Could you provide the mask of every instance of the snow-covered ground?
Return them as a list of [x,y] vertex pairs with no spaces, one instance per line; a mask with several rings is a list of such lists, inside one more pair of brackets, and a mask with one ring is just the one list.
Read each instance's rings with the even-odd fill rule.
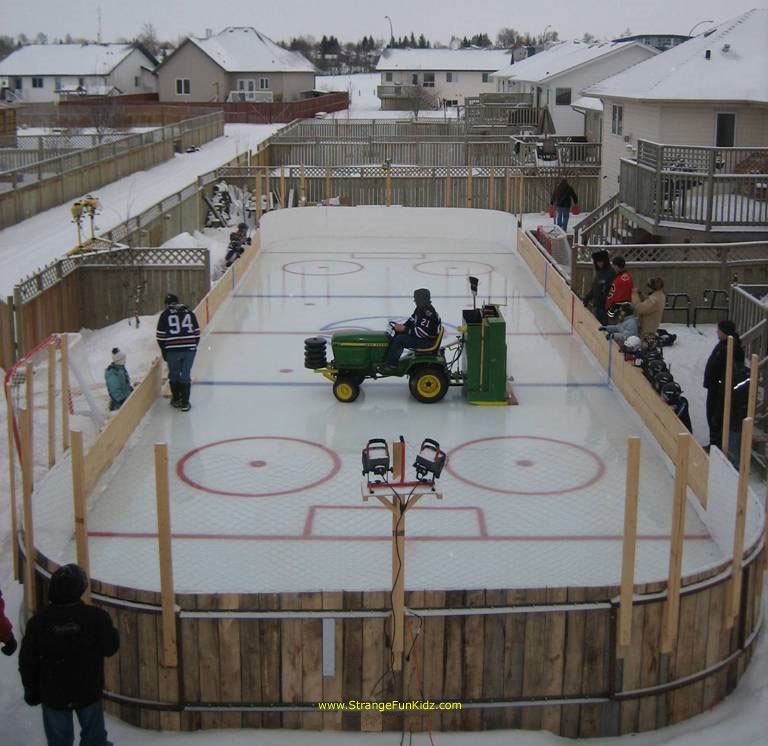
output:
[[[381,82],[381,75],[377,73],[358,73],[360,74],[320,76],[316,77],[316,88],[329,91],[345,91],[349,93],[350,106],[347,110],[330,113],[328,118],[345,119],[349,118],[362,119],[368,118],[383,119],[397,119],[401,120],[414,118],[412,112],[406,111],[381,111],[381,100],[376,95],[377,87]],[[423,110],[419,112],[419,119],[432,119],[457,118],[456,108],[450,108],[446,110]]]
[[[650,733],[593,741],[601,746],[619,746],[630,743],[640,746],[765,746],[768,742],[766,714],[768,710],[768,635],[762,631],[750,667],[736,691],[725,701],[709,712],[677,726]],[[134,728],[109,717],[108,727],[112,741],[123,746],[201,745],[225,742],[232,745],[320,746],[364,744],[374,746],[394,746],[401,743],[400,734],[314,733],[277,731],[249,731],[203,732],[191,734],[161,733]],[[707,440],[703,390],[700,381],[704,362],[716,341],[713,325],[701,326],[696,330],[677,324],[664,323],[666,327],[679,335],[677,345],[665,349],[665,355],[691,404],[694,433],[699,443]],[[94,351],[92,374],[96,378],[107,362],[109,348],[117,346],[128,351],[128,364],[134,378],[141,378],[155,354],[153,338],[154,318],[146,317],[137,329],[126,321],[86,334],[89,348]],[[0,722],[4,723],[2,743],[11,746],[26,746],[44,743],[39,708],[30,708],[23,704],[14,658],[0,658]],[[510,731],[464,734],[417,734],[405,742],[422,746],[432,744],[458,746],[471,742],[483,746],[500,746],[512,743],[518,746],[563,746],[570,742],[546,733]],[[16,620],[22,592],[20,586],[11,580],[7,501],[3,500],[0,507],[0,581],[10,619]],[[216,234],[208,231],[192,237],[197,241],[222,245]],[[0,468],[0,491],[8,495],[7,467]],[[5,414],[0,415],[0,452],[5,453]],[[542,216],[534,215],[529,220],[534,224]]]
[[[107,231],[131,217],[139,214],[159,201],[193,183],[197,177],[254,148],[283,125],[257,125],[227,124],[224,136],[204,144],[198,152],[177,154],[172,159],[149,170],[135,173],[94,191],[102,204],[101,212],[96,219],[97,233]],[[0,298],[12,294],[13,284],[61,256],[76,245],[76,232],[70,211],[70,203],[65,203],[0,231]]]

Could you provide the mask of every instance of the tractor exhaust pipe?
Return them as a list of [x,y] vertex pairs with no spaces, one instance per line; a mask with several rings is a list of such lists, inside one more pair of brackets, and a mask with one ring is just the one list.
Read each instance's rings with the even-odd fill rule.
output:
[[478,288],[478,282],[479,282],[477,277],[469,276],[468,279],[470,284],[470,288],[473,298],[473,310],[476,310],[476,300]]

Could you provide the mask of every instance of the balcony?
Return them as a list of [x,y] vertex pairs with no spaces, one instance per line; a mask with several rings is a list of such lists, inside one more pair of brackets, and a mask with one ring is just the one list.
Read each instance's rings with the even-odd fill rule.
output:
[[651,226],[678,227],[704,231],[719,231],[739,229],[768,232],[768,148],[725,148],[667,145],[639,140],[636,160],[621,159],[619,201],[633,216]]

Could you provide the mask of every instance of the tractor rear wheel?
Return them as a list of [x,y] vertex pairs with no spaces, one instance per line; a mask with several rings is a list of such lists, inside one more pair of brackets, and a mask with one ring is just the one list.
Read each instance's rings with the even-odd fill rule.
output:
[[348,403],[355,401],[358,397],[360,392],[360,386],[358,382],[352,378],[342,377],[338,377],[333,385],[333,393],[337,400],[341,402]]
[[410,375],[409,388],[414,398],[423,403],[432,403],[440,401],[448,391],[449,383],[448,378],[444,370],[435,366],[424,366],[419,368]]

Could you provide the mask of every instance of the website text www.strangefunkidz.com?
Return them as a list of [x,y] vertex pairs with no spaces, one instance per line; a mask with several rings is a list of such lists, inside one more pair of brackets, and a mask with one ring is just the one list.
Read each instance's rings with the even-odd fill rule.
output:
[[398,700],[378,701],[347,700],[349,701],[318,702],[317,706],[319,710],[334,711],[360,711],[377,710],[381,712],[389,711],[426,710],[461,710],[463,705],[459,702],[437,702],[429,700],[416,700],[402,701]]

